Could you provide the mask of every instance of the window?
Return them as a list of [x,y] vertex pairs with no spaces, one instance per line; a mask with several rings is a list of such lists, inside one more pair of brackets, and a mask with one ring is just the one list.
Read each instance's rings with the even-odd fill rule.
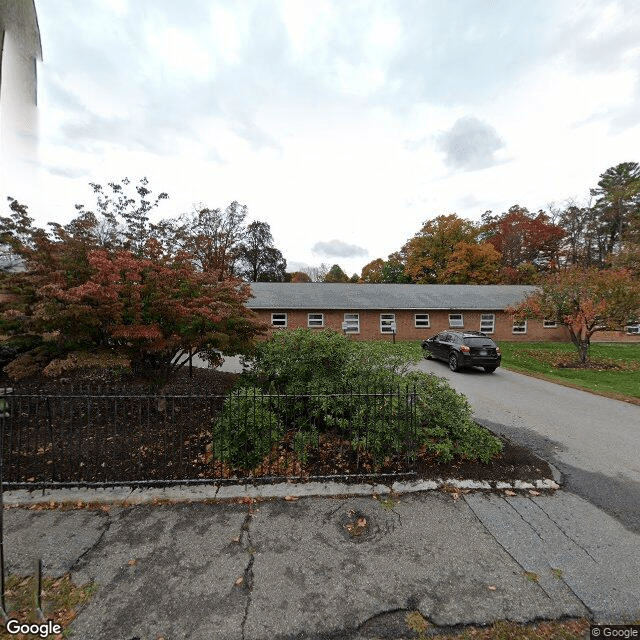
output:
[[287,327],[287,313],[271,313],[271,322],[272,326],[277,327]]
[[415,314],[414,319],[415,317],[415,328],[430,328],[430,321],[429,314]]
[[636,335],[640,335],[640,322],[636,322],[630,324],[625,327],[625,330],[627,334]]
[[463,321],[463,315],[461,314],[449,314],[449,324],[450,328],[459,328],[464,326]]
[[557,325],[556,321],[552,320],[544,319],[543,322],[543,328],[555,328],[558,326]]
[[343,328],[346,333],[360,333],[359,318],[359,314],[355,313],[344,313],[344,319]]
[[526,320],[523,320],[519,321],[514,321],[512,331],[513,334],[526,334],[527,330],[527,322]]
[[482,314],[481,317],[480,327],[480,331],[484,333],[494,333],[495,327],[495,314]]
[[395,314],[380,314],[380,333],[395,333],[396,329]]
[[324,313],[308,313],[308,327],[312,328],[313,327],[324,327]]

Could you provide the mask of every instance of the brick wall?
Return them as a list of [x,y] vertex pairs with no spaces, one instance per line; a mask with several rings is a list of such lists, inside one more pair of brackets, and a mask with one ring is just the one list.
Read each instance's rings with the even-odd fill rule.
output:
[[[354,339],[364,340],[379,339],[392,340],[392,335],[380,333],[380,314],[394,313],[388,310],[370,310],[366,311],[350,310],[279,310],[272,313],[287,314],[287,328],[308,327],[308,313],[324,313],[324,327],[341,331],[345,313],[359,313],[360,329],[359,334],[351,334]],[[479,331],[482,312],[453,311],[428,311],[430,324],[427,328],[415,327],[415,311],[395,311],[396,340],[415,340],[427,338],[443,330],[449,329],[449,314],[459,313],[463,315],[463,330]],[[509,341],[565,341],[569,339],[567,331],[564,327],[544,328],[541,321],[533,320],[527,321],[526,334],[514,334],[512,330],[513,326],[510,316],[498,310],[495,314],[495,326],[493,334],[489,334],[496,340]],[[272,311],[256,310],[260,320],[270,325]]]
[[640,344],[640,334],[628,334],[624,331],[600,331],[594,333],[591,339],[591,342],[614,342],[635,343]]

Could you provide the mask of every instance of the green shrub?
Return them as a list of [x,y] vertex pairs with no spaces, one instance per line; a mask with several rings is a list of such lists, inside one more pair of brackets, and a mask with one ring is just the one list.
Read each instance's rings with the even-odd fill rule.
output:
[[310,428],[312,429],[299,431],[294,435],[293,444],[293,448],[300,462],[304,464],[308,461],[309,449],[313,448],[317,449],[319,446],[319,433],[316,429]]
[[353,418],[351,439],[353,448],[372,454],[375,462],[381,462],[387,456],[405,451],[408,443],[411,442],[413,423],[411,416],[411,408],[404,394],[398,395],[385,395],[375,399],[373,403],[361,404]]
[[419,444],[425,445],[445,462],[450,461],[456,454],[471,460],[479,459],[484,462],[489,462],[491,458],[502,450],[502,442],[485,428],[478,425],[472,420],[472,409],[466,397],[450,387],[446,379],[421,372],[411,372],[404,376],[405,383],[416,389],[418,406],[417,407],[419,428],[417,434]]
[[[264,392],[301,396],[272,399],[270,409],[278,418],[285,431],[295,429],[294,448],[300,460],[306,461],[310,447],[315,446],[320,433],[332,432],[351,441],[354,449],[372,454],[377,463],[392,454],[404,451],[407,442],[415,441],[416,450],[423,445],[445,462],[452,460],[456,455],[488,462],[502,448],[501,441],[473,422],[471,408],[465,396],[456,392],[445,379],[429,374],[407,370],[420,358],[420,351],[414,343],[354,342],[337,332],[329,330],[296,329],[277,333],[270,339],[257,346],[251,373],[241,384],[259,386]],[[409,404],[406,396],[416,390],[415,407]],[[383,396],[363,398],[362,393],[387,393]]]
[[249,470],[259,465],[274,445],[281,440],[284,430],[278,418],[270,409],[269,398],[263,395],[259,388],[245,388],[234,392],[225,399],[222,414],[213,426],[213,448],[215,457],[233,465]]
[[345,367],[351,351],[351,343],[344,335],[330,329],[318,332],[308,329],[300,328],[294,330],[278,332],[268,340],[258,344],[251,362],[253,379],[264,385],[273,385],[281,391],[293,388],[300,389],[320,383],[340,385]]

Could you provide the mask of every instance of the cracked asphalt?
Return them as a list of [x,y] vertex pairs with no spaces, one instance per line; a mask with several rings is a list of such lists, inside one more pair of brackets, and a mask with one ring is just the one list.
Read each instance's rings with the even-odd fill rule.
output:
[[504,619],[523,621],[585,615],[603,621],[640,619],[640,558],[638,536],[582,498],[566,492],[511,496],[488,492],[466,493],[455,500],[450,493],[434,491],[394,496],[384,503],[372,497],[279,499],[251,504],[187,503],[164,505],[111,506],[108,510],[32,510],[14,507],[5,511],[5,555],[8,571],[29,575],[40,556],[46,573],[57,576],[70,572],[75,583],[95,582],[99,589],[71,626],[73,637],[81,640],[232,639],[260,640],[329,638],[359,640],[409,637],[405,619],[408,612],[417,610],[434,625],[482,624]]

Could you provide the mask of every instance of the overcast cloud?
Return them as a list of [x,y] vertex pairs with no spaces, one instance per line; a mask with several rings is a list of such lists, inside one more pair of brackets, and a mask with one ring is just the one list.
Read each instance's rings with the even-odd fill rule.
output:
[[510,0],[440,2],[436,0],[246,0],[236,3],[218,0],[36,0],[44,59],[39,66],[39,171],[25,166],[25,175],[0,189],[26,202],[38,222],[71,220],[76,202],[93,203],[89,184],[147,176],[154,191],[167,191],[171,197],[156,210],[156,217],[172,217],[189,210],[194,202],[222,208],[235,199],[248,206],[249,219],[266,221],[289,264],[317,264],[324,256],[338,261],[348,274],[396,250],[430,218],[452,212],[477,220],[485,210],[504,211],[516,202],[533,210],[570,198],[585,198],[604,170],[622,161],[640,161],[640,4],[635,0],[581,0],[577,2]]

